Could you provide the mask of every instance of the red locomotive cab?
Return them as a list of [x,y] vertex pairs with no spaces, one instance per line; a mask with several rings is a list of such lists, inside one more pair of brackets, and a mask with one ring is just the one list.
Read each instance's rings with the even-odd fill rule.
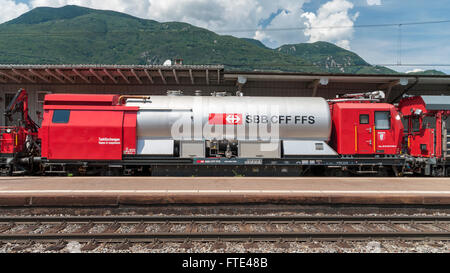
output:
[[434,157],[441,158],[446,156],[447,150],[447,132],[446,125],[443,119],[450,114],[450,97],[446,96],[418,96],[401,99],[399,109],[407,123],[407,132],[406,143],[409,155],[416,157],[424,157],[429,158]]
[[401,151],[402,143],[403,125],[399,114],[393,105],[384,103],[352,102],[334,103],[332,108],[334,129],[333,131],[332,142],[337,152],[343,155],[398,155]]

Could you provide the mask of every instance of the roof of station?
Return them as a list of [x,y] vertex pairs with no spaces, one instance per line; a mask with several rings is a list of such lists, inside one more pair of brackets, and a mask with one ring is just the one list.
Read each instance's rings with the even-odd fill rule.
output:
[[315,81],[321,84],[332,82],[365,83],[375,83],[391,85],[405,85],[417,81],[424,84],[450,84],[450,76],[432,75],[378,74],[369,75],[351,74],[320,74],[253,71],[225,71],[223,65],[176,65],[172,66],[152,65],[14,65],[0,65],[0,83],[38,83],[49,84],[53,83],[60,84],[176,84],[223,84],[223,81],[237,81],[239,76],[244,77],[248,81],[289,81],[304,82]]
[[216,84],[220,84],[223,79],[223,66],[183,65],[168,66],[150,65],[0,65],[0,84],[14,83],[19,84],[98,84],[109,85],[113,84],[130,85],[151,85],[156,84],[167,85],[198,84],[203,85]]

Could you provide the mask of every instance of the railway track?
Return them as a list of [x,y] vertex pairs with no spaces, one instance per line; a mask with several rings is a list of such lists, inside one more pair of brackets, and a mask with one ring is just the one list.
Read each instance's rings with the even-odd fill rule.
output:
[[321,241],[393,240],[450,240],[450,217],[444,216],[99,216],[77,216],[63,217],[41,216],[39,217],[0,217],[0,242],[66,242],[71,241],[104,243],[175,242],[200,241],[246,241],[285,242],[317,240]]

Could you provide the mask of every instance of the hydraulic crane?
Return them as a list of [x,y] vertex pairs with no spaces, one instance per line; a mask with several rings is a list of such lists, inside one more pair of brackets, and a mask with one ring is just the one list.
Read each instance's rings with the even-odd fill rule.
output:
[[31,130],[32,133],[38,133],[39,126],[31,119],[29,115],[28,98],[28,92],[24,89],[20,89],[15,96],[8,106],[5,110],[5,116],[10,122],[13,121],[12,116],[16,113],[21,112],[21,118],[18,125],[23,127],[27,130]]
[[38,134],[39,126],[33,121],[29,115],[28,94],[25,89],[20,89],[5,110],[5,117],[8,121],[13,122],[13,115],[17,113],[21,116],[13,126],[6,126],[0,127],[0,172],[4,174],[8,173],[17,172],[23,173],[26,168],[22,168],[21,165],[28,165],[32,164],[33,158],[40,155],[40,147],[38,141]]

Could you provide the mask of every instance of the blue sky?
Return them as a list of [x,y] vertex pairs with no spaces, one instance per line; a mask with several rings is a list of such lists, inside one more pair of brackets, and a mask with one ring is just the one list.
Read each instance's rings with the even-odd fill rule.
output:
[[[35,7],[42,6],[60,7],[69,3],[93,8],[115,10],[143,18],[161,21],[182,21],[225,34],[259,39],[269,47],[275,48],[283,44],[324,40],[352,50],[372,64],[397,64],[400,60],[402,64],[450,64],[450,23],[424,25],[402,26],[401,60],[399,56],[398,49],[399,26],[362,28],[356,26],[366,25],[450,20],[450,0],[292,0],[241,0],[237,1],[215,0],[46,0],[0,0],[0,22],[5,22]],[[395,66],[390,68],[403,72],[418,69],[437,69],[450,74],[450,66],[418,66]],[[263,31],[267,28],[301,28],[306,26],[312,27],[309,31],[299,29],[286,31]],[[350,26],[344,29],[325,29],[329,26]],[[248,32],[234,31],[248,28]]]
[[[404,72],[416,69],[436,69],[450,74],[450,66],[406,66],[410,64],[450,64],[450,22],[440,24],[412,25],[384,27],[370,27],[364,28],[354,27],[354,32],[350,41],[350,49],[358,54],[372,64],[396,64],[401,62],[404,66],[391,66],[395,70]],[[382,0],[380,5],[368,5],[366,0],[351,1],[355,7],[349,13],[359,13],[354,25],[398,24],[402,23],[450,20],[450,1],[446,0],[421,1],[415,0]],[[328,0],[306,2],[302,9],[306,12],[316,12]],[[401,51],[399,55],[399,44],[401,44]],[[401,43],[398,41],[401,34]]]
[[[450,23],[445,23],[441,24],[413,25],[401,26],[401,33],[402,41],[401,44],[401,63],[406,64],[450,64]],[[441,0],[425,1],[387,0],[383,0],[383,5],[379,6],[363,7],[359,7],[360,15],[355,23],[359,25],[372,24],[399,23],[450,20],[450,8],[449,1]],[[352,44],[352,48],[367,60],[372,63],[398,63],[399,26],[395,27],[386,27],[357,29],[353,38]],[[397,70],[405,71],[419,68],[424,69],[435,69],[443,71],[450,74],[450,67],[437,67],[393,67]]]

